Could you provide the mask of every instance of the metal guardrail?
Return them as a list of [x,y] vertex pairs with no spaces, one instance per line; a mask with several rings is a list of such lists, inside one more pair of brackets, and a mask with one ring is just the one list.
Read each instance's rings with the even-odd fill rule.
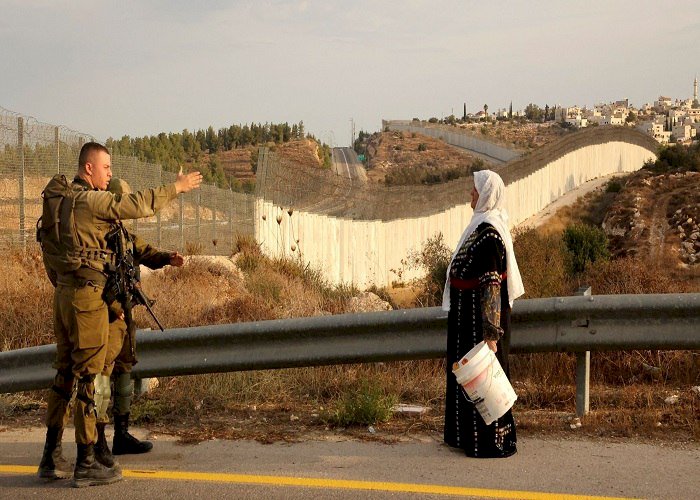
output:
[[[138,331],[137,336],[139,360],[133,371],[135,377],[165,376],[398,360],[409,360],[444,357],[446,342],[446,313],[439,308],[430,308],[254,322],[166,330],[162,332]],[[512,315],[511,353],[554,352],[574,352],[645,349],[675,350],[700,349],[700,293],[696,294],[585,296],[522,300],[516,301]],[[51,365],[55,352],[55,344],[0,353],[0,393],[49,388],[55,375]]]

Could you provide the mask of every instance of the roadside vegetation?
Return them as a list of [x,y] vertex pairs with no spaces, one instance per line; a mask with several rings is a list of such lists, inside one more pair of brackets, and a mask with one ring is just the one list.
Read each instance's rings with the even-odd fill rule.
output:
[[[136,423],[155,431],[176,434],[186,441],[218,438],[251,438],[266,442],[281,440],[294,441],[330,433],[387,441],[424,433],[439,436],[442,430],[445,369],[442,359],[405,362],[377,363],[160,378],[158,387],[138,399],[132,410]],[[564,353],[513,355],[511,378],[519,398],[513,412],[523,433],[653,439],[687,442],[700,440],[700,395],[694,387],[700,386],[700,351],[637,351],[591,353],[591,413],[582,420],[582,428],[570,428],[575,409],[575,356]],[[263,255],[254,241],[241,237],[232,250],[232,258],[222,260],[199,256],[196,246],[190,246],[187,266],[152,273],[144,277],[144,288],[158,301],[154,309],[167,328],[352,312],[351,302],[360,292],[348,286],[332,286],[316,271],[296,260],[271,259]],[[515,247],[528,298],[573,295],[580,286],[591,286],[593,294],[700,292],[696,283],[681,272],[669,273],[667,269],[678,268],[677,256],[669,252],[653,262],[642,254],[630,255],[614,250],[600,226],[608,208],[635,182],[622,177],[574,206],[562,210],[542,228],[515,231]],[[50,303],[53,291],[45,275],[39,253],[34,250],[25,253],[6,251],[0,263],[0,315],[0,348],[7,350],[52,343]],[[414,289],[411,301],[392,301],[395,307],[417,307],[438,305],[450,251],[439,234],[405,262],[423,269],[423,279],[400,286]],[[46,391],[0,395],[0,426],[15,423],[42,425]],[[417,405],[428,410],[418,416],[393,412],[397,403]],[[151,327],[149,318],[140,310],[135,318],[140,328]],[[393,290],[374,290],[379,296],[391,300]]]

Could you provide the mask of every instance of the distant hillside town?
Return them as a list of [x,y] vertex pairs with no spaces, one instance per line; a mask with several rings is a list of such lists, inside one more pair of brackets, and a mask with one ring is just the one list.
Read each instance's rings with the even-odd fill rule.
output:
[[661,96],[652,104],[648,103],[639,108],[630,105],[627,99],[607,104],[598,104],[593,109],[581,108],[577,106],[555,108],[555,120],[567,123],[572,126],[581,128],[591,125],[633,126],[652,137],[662,144],[675,143],[686,144],[700,137],[698,133],[700,129],[700,104],[698,100],[698,80],[695,76],[692,98],[674,100],[669,97]]

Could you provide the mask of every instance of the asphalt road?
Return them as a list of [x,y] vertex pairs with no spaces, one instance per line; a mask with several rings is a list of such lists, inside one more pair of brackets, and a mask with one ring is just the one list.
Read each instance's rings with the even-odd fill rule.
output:
[[333,166],[334,172],[338,175],[353,180],[364,182],[366,182],[366,173],[362,164],[359,160],[356,154],[352,148],[342,147],[338,147],[331,150],[332,154]]
[[[169,436],[155,436],[155,451],[145,455],[120,457],[125,479],[112,485],[75,490],[65,481],[42,481],[34,475],[43,445],[43,429],[0,429],[0,498],[96,498],[160,499],[165,498],[329,498],[333,499],[368,498],[444,498],[450,496],[465,498],[523,498],[538,499],[603,497],[689,499],[700,497],[700,445],[677,446],[580,440],[575,437],[567,440],[550,440],[520,437],[518,455],[502,460],[470,459],[430,438],[413,439],[395,445],[331,439],[290,444],[282,443],[267,445],[246,441],[209,441],[194,445],[181,445]],[[73,432],[66,432],[66,456],[74,457],[74,448],[69,441]],[[135,433],[143,437],[144,431],[136,429]]]

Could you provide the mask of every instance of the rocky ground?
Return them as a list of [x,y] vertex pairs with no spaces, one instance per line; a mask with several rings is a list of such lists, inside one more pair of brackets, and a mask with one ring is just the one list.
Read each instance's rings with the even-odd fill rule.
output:
[[652,261],[667,264],[670,270],[689,275],[692,280],[698,282],[700,278],[700,173],[691,171],[657,174],[645,169],[628,178],[604,219],[603,227],[610,239],[612,251],[616,256],[635,255],[648,258]]

